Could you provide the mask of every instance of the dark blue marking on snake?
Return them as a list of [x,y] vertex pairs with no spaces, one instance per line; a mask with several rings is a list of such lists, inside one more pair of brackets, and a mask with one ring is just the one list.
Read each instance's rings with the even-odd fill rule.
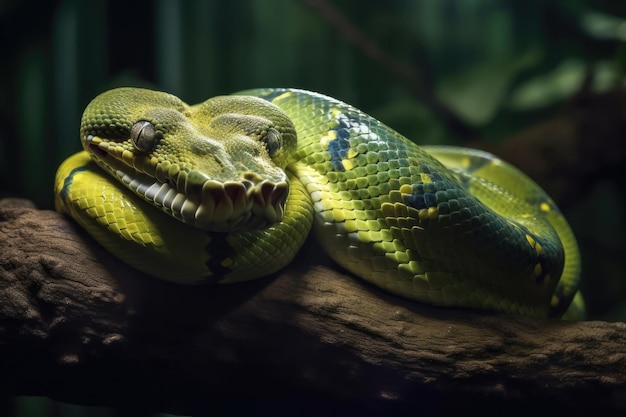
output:
[[[412,184],[410,194],[404,196],[404,203],[408,206],[412,207],[418,210],[434,207],[439,207],[439,203],[447,203],[449,200],[459,198],[460,196],[450,182],[437,172],[425,168],[421,171],[426,172],[431,182],[425,182]],[[444,207],[444,211],[448,210]]]
[[404,203],[408,206],[412,207],[418,210],[437,206],[437,199],[435,193],[429,192],[419,192],[404,196]]
[[350,127],[356,125],[358,121],[351,121],[344,113],[337,116],[337,127],[330,130],[335,132],[336,138],[328,142],[328,151],[331,157],[331,163],[335,171],[345,171],[343,160],[347,158],[350,147]]
[[441,174],[439,172],[431,170],[427,170],[428,174],[429,175],[432,182],[435,183],[439,183],[445,180]]
[[72,184],[74,176],[75,175],[80,172],[87,171],[91,170],[92,168],[88,166],[89,164],[77,167],[72,170],[71,171],[68,176],[64,179],[63,186],[60,193],[62,199],[65,200],[70,191],[70,188]]
[[212,273],[213,275],[206,277],[206,280],[212,282],[217,282],[224,276],[231,271],[231,268],[223,266],[223,262],[234,255],[234,251],[227,240],[228,234],[224,233],[213,233],[209,243],[206,247],[206,251],[210,257],[208,261],[205,264]]

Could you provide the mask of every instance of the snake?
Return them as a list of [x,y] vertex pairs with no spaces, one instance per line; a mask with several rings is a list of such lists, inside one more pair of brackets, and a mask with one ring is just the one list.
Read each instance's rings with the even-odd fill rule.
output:
[[74,218],[101,246],[128,265],[153,277],[181,284],[234,283],[272,275],[292,262],[311,233],[314,249],[324,251],[341,269],[393,295],[440,307],[456,307],[541,318],[561,317],[567,312],[581,313],[580,254],[572,228],[552,199],[534,181],[512,165],[487,152],[454,146],[420,146],[381,122],[343,101],[315,92],[285,88],[256,89],[215,97],[191,106],[170,93],[125,86],[100,93],[85,107],[79,131],[83,150],[67,158],[59,167],[55,179],[55,209]]

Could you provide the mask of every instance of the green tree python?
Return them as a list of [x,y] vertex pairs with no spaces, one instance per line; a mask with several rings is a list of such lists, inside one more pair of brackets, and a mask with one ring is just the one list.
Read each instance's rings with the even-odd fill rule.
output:
[[129,265],[155,277],[179,283],[237,282],[271,275],[292,261],[312,228],[318,244],[339,266],[391,293],[432,305],[473,308],[537,317],[559,317],[571,306],[581,306],[579,292],[580,256],[574,235],[557,206],[541,188],[517,169],[490,154],[460,147],[420,147],[374,118],[345,103],[317,93],[293,89],[260,89],[212,98],[193,106],[168,93],[135,88],[118,88],[100,94],[86,108],[81,120],[80,137],[84,150],[66,159],[58,169],[55,183],[56,209],[73,217],[102,246]]

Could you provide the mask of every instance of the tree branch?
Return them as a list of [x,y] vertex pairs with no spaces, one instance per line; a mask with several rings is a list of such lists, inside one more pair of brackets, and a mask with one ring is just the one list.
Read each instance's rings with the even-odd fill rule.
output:
[[6,395],[45,395],[68,402],[114,406],[121,403],[148,404],[158,410],[183,413],[222,412],[235,403],[262,404],[276,414],[323,412],[326,407],[341,407],[366,414],[408,412],[417,415],[478,409],[487,414],[501,413],[503,405],[514,411],[540,409],[577,413],[626,410],[626,325],[620,323],[543,321],[419,305],[383,293],[345,273],[338,272],[311,240],[293,264],[274,276],[248,283],[228,286],[183,287],[158,281],[134,271],[112,258],[67,218],[51,211],[0,207],[0,292],[3,302],[0,308],[0,386]]

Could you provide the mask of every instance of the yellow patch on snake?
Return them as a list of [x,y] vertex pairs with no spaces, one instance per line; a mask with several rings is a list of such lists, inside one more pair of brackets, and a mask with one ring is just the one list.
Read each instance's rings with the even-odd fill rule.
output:
[[343,111],[340,109],[336,107],[335,107],[331,109],[330,112],[333,118],[335,118],[340,115],[343,114]]
[[286,92],[282,94],[281,94],[273,99],[272,101],[280,101],[289,97],[292,95],[292,92]]
[[559,303],[560,302],[559,298],[555,295],[553,295],[551,299],[550,303],[552,307],[556,307]]
[[326,135],[322,136],[320,139],[320,143],[326,146],[327,146],[329,142],[336,139],[337,137],[336,131],[332,130],[329,130]]
[[551,281],[551,275],[547,273],[543,281],[544,287],[548,287]]
[[551,209],[550,205],[547,203],[544,202],[540,204],[540,210],[544,212],[549,212]]
[[412,194],[412,186],[409,184],[404,184],[399,188],[400,193],[405,194]]
[[425,183],[432,183],[432,179],[430,175],[425,173],[420,173],[420,177],[422,182]]
[[345,170],[348,171],[352,169],[353,167],[353,163],[348,159],[344,159],[343,161],[342,159],[342,164]]
[[430,207],[427,209],[420,209],[418,212],[418,218],[421,220],[436,219],[439,217],[439,213],[437,208],[435,207]]

